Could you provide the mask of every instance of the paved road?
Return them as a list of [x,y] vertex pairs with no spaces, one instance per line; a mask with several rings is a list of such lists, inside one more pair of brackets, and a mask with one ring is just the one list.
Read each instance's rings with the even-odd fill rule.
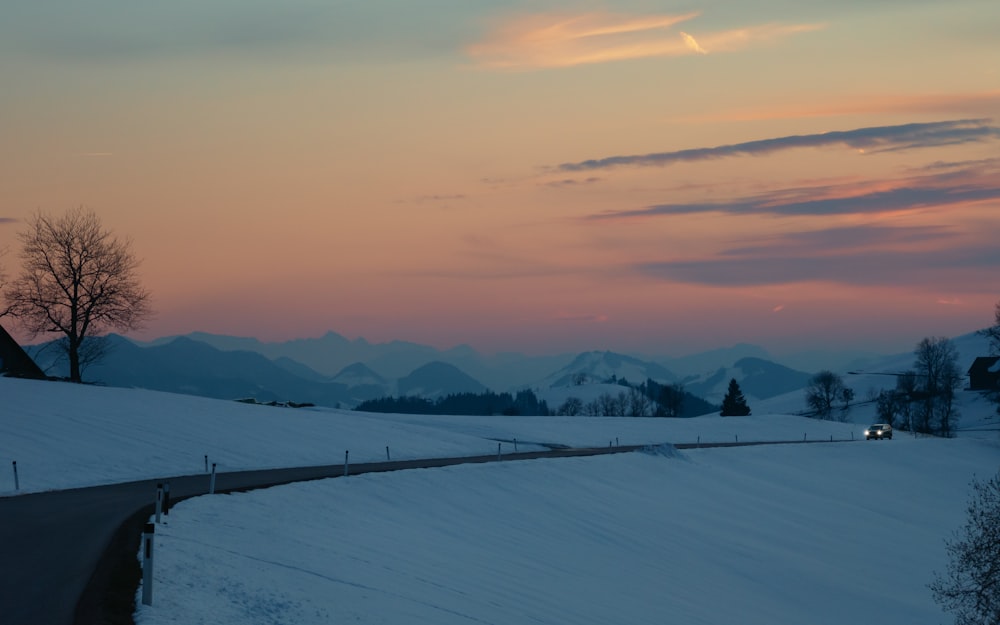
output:
[[[91,625],[106,622],[117,591],[126,607],[134,594],[134,585],[116,583],[121,579],[134,579],[141,529],[153,511],[157,484],[161,479],[0,498],[0,622],[4,625]],[[344,475],[344,464],[322,466],[223,473],[216,475],[216,492],[230,492]],[[356,474],[496,461],[495,455],[398,461],[350,465],[350,474]],[[503,460],[582,456],[634,451],[646,446],[633,445],[590,449],[571,449],[503,454]],[[172,501],[208,493],[210,477],[205,474],[169,478]],[[675,445],[679,448],[762,444],[736,443]]]
[[[65,625],[97,623],[104,608],[102,595],[107,593],[121,563],[112,558],[102,558],[110,545],[121,541],[123,549],[130,549],[134,561],[142,525],[153,511],[157,483],[162,479],[0,498],[0,622],[4,625]],[[344,475],[344,464],[324,466],[222,473],[216,475],[216,492],[227,492]],[[350,474],[497,461],[497,455],[356,464],[350,466]],[[208,493],[210,478],[206,474],[169,478],[172,501]],[[566,450],[505,454],[503,460],[569,456],[632,451],[637,446],[614,448]],[[115,535],[126,523],[128,536]]]

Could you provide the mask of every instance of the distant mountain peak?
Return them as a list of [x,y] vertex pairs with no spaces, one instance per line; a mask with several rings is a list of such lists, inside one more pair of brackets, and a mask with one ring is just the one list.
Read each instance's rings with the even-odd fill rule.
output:
[[730,380],[735,379],[749,399],[765,399],[786,393],[806,386],[813,374],[794,370],[769,360],[752,356],[739,358],[731,367],[722,367],[700,376],[689,376],[684,379],[685,389],[711,401],[719,402],[725,393]]
[[410,374],[399,379],[397,383],[397,388],[399,396],[412,395],[418,395],[428,398],[436,398],[450,394],[463,393],[481,393],[487,391],[487,387],[451,364],[439,361],[432,361],[413,370]]
[[633,357],[609,351],[589,351],[578,354],[569,364],[544,379],[541,385],[550,387],[571,386],[583,384],[602,383],[611,379],[620,380],[624,379],[634,383],[640,383],[649,378],[661,383],[673,381],[677,377],[663,366]]
[[383,386],[387,384],[387,380],[363,363],[357,362],[345,367],[332,378],[332,381],[350,386],[373,385],[378,385]]

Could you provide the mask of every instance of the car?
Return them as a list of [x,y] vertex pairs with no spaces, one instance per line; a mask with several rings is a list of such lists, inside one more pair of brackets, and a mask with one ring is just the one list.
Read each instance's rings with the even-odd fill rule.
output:
[[865,429],[865,437],[867,441],[873,438],[878,439],[892,439],[892,427],[888,424],[874,424]]

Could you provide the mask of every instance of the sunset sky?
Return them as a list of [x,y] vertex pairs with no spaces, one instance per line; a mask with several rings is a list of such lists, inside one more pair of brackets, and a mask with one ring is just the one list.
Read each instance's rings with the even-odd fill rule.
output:
[[377,342],[400,338],[446,348],[464,343],[484,352],[550,353],[596,349],[677,355],[750,341],[778,353],[816,347],[908,351],[924,336],[955,336],[989,325],[1000,289],[1000,1],[793,0],[670,2],[643,0],[600,2],[465,0],[176,0],[160,3],[43,1],[5,3],[0,17],[0,242],[8,275],[17,272],[18,232],[34,211],[57,213],[84,204],[118,234],[131,238],[157,313],[136,339],[200,331],[280,340],[319,336],[328,330]]

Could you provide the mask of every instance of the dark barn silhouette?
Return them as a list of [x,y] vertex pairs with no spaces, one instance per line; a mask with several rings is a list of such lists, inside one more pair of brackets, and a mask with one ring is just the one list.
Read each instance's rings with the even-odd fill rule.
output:
[[4,328],[0,325],[0,375],[11,377],[38,379],[45,379],[46,375],[31,358]]
[[969,390],[1000,390],[1000,369],[997,365],[1000,356],[992,356],[988,357],[977,357],[972,364],[967,374],[969,377]]

